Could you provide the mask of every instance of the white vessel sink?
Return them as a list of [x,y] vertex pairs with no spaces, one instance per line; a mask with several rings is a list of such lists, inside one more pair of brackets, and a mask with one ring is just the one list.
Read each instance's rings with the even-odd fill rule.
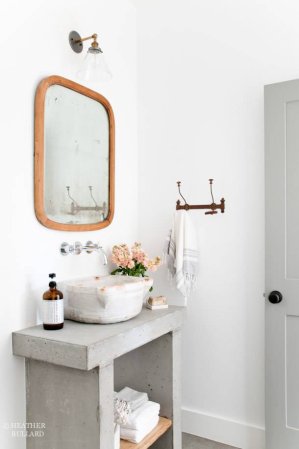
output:
[[65,318],[80,322],[91,323],[115,323],[128,320],[141,312],[144,299],[153,283],[153,279],[149,278],[114,275],[91,277],[65,282],[63,288],[65,299]]

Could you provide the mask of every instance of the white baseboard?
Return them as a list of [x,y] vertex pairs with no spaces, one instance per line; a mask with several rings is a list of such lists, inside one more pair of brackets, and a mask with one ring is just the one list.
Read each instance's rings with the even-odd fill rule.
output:
[[243,449],[265,449],[265,429],[261,427],[256,426],[229,420],[218,416],[209,415],[198,411],[182,408],[182,431],[188,433]]

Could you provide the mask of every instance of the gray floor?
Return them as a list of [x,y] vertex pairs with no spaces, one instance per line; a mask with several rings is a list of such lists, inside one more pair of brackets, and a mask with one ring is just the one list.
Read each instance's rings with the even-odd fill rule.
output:
[[184,433],[183,434],[183,446],[182,444],[183,449],[239,449],[234,447],[233,447],[202,438],[192,435]]

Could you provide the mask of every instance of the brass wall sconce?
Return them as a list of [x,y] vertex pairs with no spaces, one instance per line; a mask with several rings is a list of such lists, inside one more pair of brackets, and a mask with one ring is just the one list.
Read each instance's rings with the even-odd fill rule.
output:
[[112,75],[110,70],[105,60],[102,49],[100,48],[97,40],[98,36],[95,33],[90,36],[82,38],[79,33],[75,31],[71,31],[69,34],[69,43],[72,49],[76,53],[81,53],[83,49],[83,42],[89,40],[93,40],[89,48],[82,64],[77,73],[78,77],[86,81],[91,81],[95,82],[102,81],[107,81],[111,79]]

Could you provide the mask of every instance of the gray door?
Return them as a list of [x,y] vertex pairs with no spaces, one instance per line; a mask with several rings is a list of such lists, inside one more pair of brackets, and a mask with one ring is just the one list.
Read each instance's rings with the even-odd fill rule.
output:
[[265,86],[265,112],[266,182],[266,370],[266,449],[299,449],[299,80]]

